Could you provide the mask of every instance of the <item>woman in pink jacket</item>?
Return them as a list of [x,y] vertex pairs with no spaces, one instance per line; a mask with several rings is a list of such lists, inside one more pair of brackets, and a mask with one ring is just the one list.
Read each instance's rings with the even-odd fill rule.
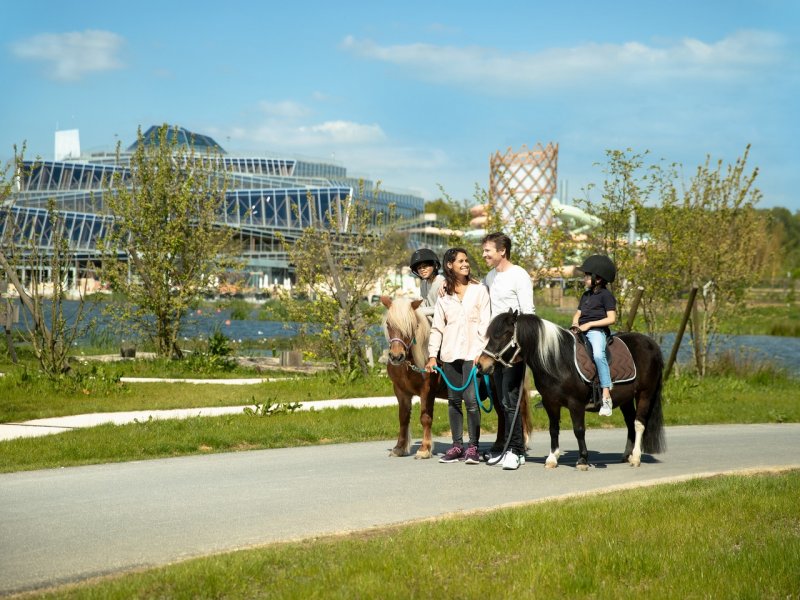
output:
[[[440,296],[435,307],[429,345],[429,360],[426,366],[428,371],[433,371],[439,356],[444,374],[453,387],[463,387],[472,371],[475,358],[480,355],[487,341],[486,333],[490,320],[490,300],[487,288],[472,276],[467,252],[462,248],[451,248],[444,253],[444,295]],[[448,389],[449,407],[448,412],[453,445],[439,461],[445,463],[456,462],[462,459],[468,464],[478,464],[480,460],[478,449],[481,416],[473,384],[462,391]],[[469,439],[468,447],[464,450],[462,399],[466,407]]]

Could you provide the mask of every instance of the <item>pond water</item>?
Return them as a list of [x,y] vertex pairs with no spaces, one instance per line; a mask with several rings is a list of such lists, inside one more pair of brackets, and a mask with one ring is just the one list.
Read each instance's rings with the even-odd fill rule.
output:
[[[188,315],[180,334],[185,339],[203,339],[218,330],[231,340],[240,341],[266,341],[271,339],[293,337],[298,334],[300,324],[292,322],[278,322],[253,319],[241,320],[231,319],[230,310],[201,309]],[[770,362],[800,377],[800,338],[750,335],[725,336],[717,337],[711,348],[711,354],[732,352],[743,361]],[[96,308],[90,315],[98,320],[96,325],[85,337],[84,341],[105,340],[115,345],[122,341],[131,339],[131,333],[111,322]],[[690,337],[685,335],[682,341],[677,360],[680,364],[689,363],[692,359]],[[379,326],[371,329],[372,344],[377,351],[386,346]],[[666,334],[661,344],[665,362],[668,358],[675,338],[674,334]],[[72,320],[77,309],[77,302],[70,302],[65,305],[65,318]],[[17,327],[25,326],[21,322]]]

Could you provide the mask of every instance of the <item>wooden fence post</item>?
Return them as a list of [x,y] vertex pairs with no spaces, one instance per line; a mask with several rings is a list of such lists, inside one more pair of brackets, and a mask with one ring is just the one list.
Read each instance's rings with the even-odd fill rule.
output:
[[644,289],[642,286],[638,286],[635,295],[633,299],[632,305],[625,325],[624,331],[629,333],[632,329],[633,325],[643,293]]
[[685,311],[681,321],[671,353],[664,371],[663,381],[665,382],[668,378],[670,374],[678,352],[687,323],[691,314],[698,288],[694,286],[690,291],[690,292]]

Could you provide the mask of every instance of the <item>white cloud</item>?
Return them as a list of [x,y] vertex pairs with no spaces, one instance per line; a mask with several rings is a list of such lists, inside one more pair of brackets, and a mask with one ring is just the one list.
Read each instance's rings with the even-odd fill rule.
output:
[[299,127],[298,132],[304,135],[317,136],[334,143],[349,144],[355,144],[374,143],[384,140],[386,137],[380,126],[376,124],[367,125],[346,121],[338,120],[336,121],[330,121],[315,125]]
[[235,154],[237,150],[229,147],[231,139],[245,153],[262,153],[320,160],[333,160],[347,168],[351,176],[385,181],[389,189],[412,188],[428,197],[435,196],[437,189],[423,189],[423,182],[433,181],[443,168],[453,168],[443,149],[401,146],[391,141],[381,126],[376,123],[366,124],[343,119],[332,119],[314,123],[306,117],[313,111],[301,104],[287,100],[275,102],[259,102],[260,114],[254,122],[232,126],[228,129],[208,128],[210,134],[229,141],[226,150]]
[[588,44],[566,48],[554,48],[533,52],[504,53],[493,48],[440,46],[422,43],[388,46],[381,46],[369,40],[360,40],[348,35],[341,44],[344,49],[365,59],[391,63],[407,69],[421,78],[436,82],[471,86],[496,92],[536,91],[548,90],[555,86],[584,86],[588,83],[630,81],[659,81],[703,79],[727,80],[750,76],[767,66],[777,62],[782,58],[784,41],[780,35],[761,31],[740,31],[712,44],[689,38],[659,46],[633,42],[621,44]]
[[46,64],[45,72],[48,77],[60,81],[77,81],[90,73],[107,71],[122,68],[124,65],[117,55],[124,44],[124,38],[112,32],[93,30],[87,30],[82,32],[73,32],[58,34],[41,34],[13,43],[11,47],[13,54],[21,59],[39,61]]
[[259,107],[262,112],[269,117],[286,118],[296,118],[308,115],[311,111],[303,105],[293,101],[287,100],[275,102],[263,101],[259,102]]

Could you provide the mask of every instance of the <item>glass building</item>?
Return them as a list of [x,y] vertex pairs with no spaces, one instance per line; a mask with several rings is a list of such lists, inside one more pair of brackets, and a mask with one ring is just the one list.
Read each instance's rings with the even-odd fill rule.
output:
[[[216,170],[226,175],[228,183],[223,212],[219,216],[219,224],[234,229],[246,267],[249,286],[257,288],[289,285],[294,276],[286,254],[278,240],[278,234],[290,241],[297,239],[305,228],[319,226],[327,213],[349,197],[363,197],[377,213],[388,214],[391,206],[396,217],[409,223],[421,219],[424,207],[424,198],[408,193],[401,193],[377,188],[371,181],[348,177],[346,169],[339,165],[288,158],[230,156],[210,137],[193,133],[181,128],[169,129],[170,139],[182,144],[193,143],[196,154],[213,151],[216,158],[209,159]],[[0,235],[12,235],[16,246],[24,247],[33,242],[43,253],[52,248],[52,224],[47,208],[52,201],[61,215],[61,224],[72,245],[76,258],[75,277],[84,277],[100,259],[97,243],[113,223],[103,204],[103,189],[109,179],[116,175],[124,181],[130,175],[129,162],[138,141],[121,153],[97,153],[56,161],[27,161],[17,179],[10,206],[0,207]],[[159,128],[154,126],[143,134],[144,143],[154,143]]]

